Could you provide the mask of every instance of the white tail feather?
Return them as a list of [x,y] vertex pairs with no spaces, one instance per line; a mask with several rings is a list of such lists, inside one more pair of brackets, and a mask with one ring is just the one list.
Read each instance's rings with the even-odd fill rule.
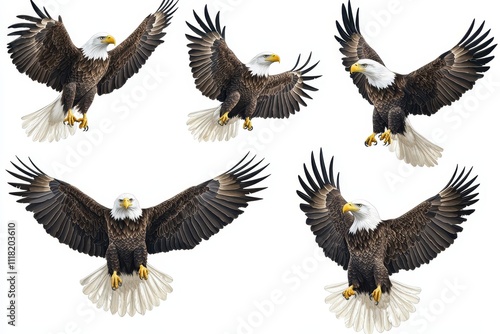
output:
[[220,111],[221,105],[217,106],[219,107],[199,111],[188,114],[188,119],[187,124],[194,137],[199,141],[219,141],[228,140],[236,136],[238,132],[238,117],[231,118],[227,124],[222,126],[217,123],[220,117]]
[[389,293],[383,293],[381,299],[377,305],[367,293],[359,293],[346,300],[341,293],[348,287],[347,282],[326,286],[325,289],[332,294],[326,297],[325,302],[330,305],[330,311],[336,314],[336,318],[343,318],[347,328],[351,327],[358,332],[362,330],[367,334],[372,334],[375,328],[379,332],[390,330],[393,327],[398,327],[400,324],[408,319],[411,313],[415,312],[415,306],[419,301],[420,288],[404,285],[396,281],[392,280],[392,286]]
[[63,123],[65,116],[61,100],[61,94],[52,103],[41,109],[35,112],[22,117],[23,122],[21,126],[25,129],[28,136],[32,137],[33,141],[37,141],[41,142],[46,141],[51,142],[66,138],[75,133],[76,129]]
[[412,128],[411,124],[406,119],[406,126],[404,134],[391,134],[392,143],[388,146],[391,152],[395,152],[398,159],[403,160],[413,166],[424,166],[431,167],[437,165],[437,160],[442,156],[441,152],[444,150],[442,148],[426,139]]
[[80,281],[83,286],[83,291],[96,306],[113,314],[117,313],[121,316],[128,314],[133,317],[136,313],[144,315],[146,311],[160,304],[160,300],[166,300],[168,293],[173,292],[169,283],[173,282],[170,276],[159,271],[149,264],[148,267],[149,272],[147,280],[141,280],[136,271],[131,275],[121,275],[122,285],[116,290],[112,290],[107,264],[100,268]]

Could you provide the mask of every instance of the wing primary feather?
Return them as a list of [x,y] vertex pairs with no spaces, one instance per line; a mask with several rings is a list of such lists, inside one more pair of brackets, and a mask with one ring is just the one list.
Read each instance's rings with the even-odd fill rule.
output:
[[46,16],[45,15],[34,2],[33,0],[30,0],[32,6],[35,11],[40,18],[42,18],[43,19],[48,17]]
[[474,18],[469,28],[465,34],[462,38],[458,43],[457,45],[459,45],[467,39],[473,28],[475,23],[475,19]]
[[[322,171],[323,177],[326,183],[330,183],[333,179],[328,177],[327,171],[326,168],[324,161],[323,152],[321,147],[320,150],[320,166]],[[333,157],[332,158],[333,160]]]
[[295,64],[290,71],[291,72],[293,72],[295,70],[299,63],[300,61],[301,55],[300,53]]
[[205,5],[204,12],[206,21],[209,26],[211,31],[217,31],[212,21],[208,11],[208,7],[209,6]]
[[468,49],[468,44],[472,42],[481,32],[484,26],[485,22],[486,21],[483,21],[479,28],[463,43],[464,47],[467,47]]
[[298,71],[302,71],[309,62],[312,56],[312,52],[311,51],[305,63],[298,69],[296,70]]
[[[311,152],[311,164],[313,171],[314,174],[319,185],[319,188],[323,188],[325,185],[323,179],[320,174],[317,167],[316,162],[314,158],[313,152]],[[325,181],[327,181],[326,179]],[[321,164],[321,161],[320,162]]]

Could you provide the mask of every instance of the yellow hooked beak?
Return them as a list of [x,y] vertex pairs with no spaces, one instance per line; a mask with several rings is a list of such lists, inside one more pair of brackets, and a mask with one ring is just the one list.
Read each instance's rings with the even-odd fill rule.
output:
[[128,207],[132,206],[132,202],[129,198],[125,198],[121,201],[120,206],[126,208],[124,209],[128,209]]
[[114,37],[110,35],[107,36],[103,39],[102,39],[101,43],[110,44],[116,45],[116,42]]
[[350,211],[358,211],[361,209],[358,206],[350,202],[348,202],[343,206],[342,211],[344,213]]
[[265,59],[265,60],[271,62],[280,62],[280,58],[279,56],[275,54],[272,54]]
[[350,68],[350,73],[364,72],[365,70],[365,68],[357,63],[353,64]]

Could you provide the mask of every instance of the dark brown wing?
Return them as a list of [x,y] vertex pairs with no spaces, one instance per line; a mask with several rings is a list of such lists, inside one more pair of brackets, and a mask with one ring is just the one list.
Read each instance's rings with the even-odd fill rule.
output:
[[225,39],[225,26],[221,29],[219,17],[220,12],[217,13],[214,24],[208,12],[206,5],[204,12],[206,23],[193,11],[195,18],[201,29],[198,28],[187,22],[186,23],[192,31],[199,36],[185,35],[190,42],[187,46],[189,47],[190,65],[196,86],[203,94],[211,99],[218,99],[223,102],[226,93],[225,91],[234,75],[240,73],[245,67],[243,63],[239,60],[226,44]]
[[145,209],[150,221],[146,238],[147,249],[150,254],[173,250],[193,248],[204,239],[206,240],[243,213],[242,208],[247,207],[249,202],[260,199],[249,195],[266,188],[249,188],[267,177],[267,176],[251,179],[260,173],[267,166],[256,168],[262,161],[252,164],[253,158],[246,162],[246,155],[241,161],[228,171],[210,180],[185,190],[174,197],[154,207]]
[[148,15],[129,37],[108,53],[110,58],[109,68],[97,86],[99,95],[106,94],[123,86],[127,80],[137,73],[154,51],[158,45],[164,42],[161,38],[166,34],[163,30],[169,25],[172,17],[176,10],[177,0],[163,0],[161,4],[155,13]]
[[[336,40],[341,44],[340,52],[346,57],[342,57],[342,62],[346,69],[346,71],[350,71],[350,66],[362,59],[370,59],[378,62],[384,66],[384,63],[376,52],[370,47],[361,34],[359,26],[359,7],[356,13],[356,17],[353,16],[351,5],[349,0],[347,10],[345,4],[342,4],[342,16],[344,27],[336,20],[336,24],[340,37],[335,36]],[[361,95],[371,103],[368,97],[365,87],[366,80],[364,75],[360,73],[352,73],[351,76]]]
[[489,55],[496,46],[491,44],[493,37],[485,41],[490,29],[480,36],[484,26],[484,21],[474,33],[474,20],[467,32],[458,44],[450,50],[444,53],[432,62],[405,76],[405,92],[406,104],[405,113],[430,115],[435,113],[442,107],[459,99],[463,93],[472,88],[475,83],[490,67],[486,66],[494,57]]
[[449,247],[462,229],[459,224],[467,220],[463,216],[471,215],[475,209],[465,209],[479,200],[474,198],[479,194],[473,192],[480,184],[473,184],[477,176],[468,180],[472,168],[465,174],[465,167],[457,177],[458,166],[448,184],[436,195],[428,199],[398,218],[382,222],[387,226],[388,240],[388,247],[386,255],[386,265],[390,274],[398,272],[400,269],[413,270],[435,258],[439,253]]
[[315,79],[321,76],[305,76],[308,72],[315,68],[319,61],[312,65],[306,68],[311,58],[311,53],[306,62],[299,69],[297,67],[300,61],[300,54],[295,65],[290,71],[268,77],[265,88],[258,99],[256,109],[252,117],[271,118],[287,118],[292,114],[300,110],[300,105],[307,106],[302,97],[312,99],[304,90],[317,91],[317,88],[310,86],[304,82]]
[[71,67],[74,62],[81,57],[81,51],[74,45],[69,36],[60,17],[56,20],[52,19],[46,9],[42,12],[32,0],[31,3],[38,17],[23,15],[16,16],[26,21],[21,23],[13,24],[9,28],[18,29],[8,34],[9,36],[16,35],[20,37],[8,43],[8,51],[11,55],[12,61],[21,73],[25,73],[32,79],[46,85],[60,92],[70,73]]
[[307,218],[306,222],[310,227],[316,237],[316,241],[323,250],[325,255],[347,270],[350,256],[345,238],[353,221],[353,215],[346,215],[342,213],[342,208],[346,202],[340,193],[339,184],[339,177],[337,174],[337,184],[336,186],[333,171],[333,157],[331,159],[328,172],[327,171],[321,149],[320,154],[320,162],[321,174],[318,169],[315,161],[313,153],[311,153],[311,163],[315,181],[304,164],[304,171],[309,185],[299,176],[299,181],[305,193],[297,190],[297,194],[308,203],[300,205],[301,210],[306,214]]
[[27,183],[20,183],[10,182],[9,184],[23,191],[11,192],[12,195],[23,197],[16,202],[28,203],[26,210],[33,212],[36,220],[43,225],[46,232],[71,248],[80,252],[93,256],[104,257],[108,246],[108,238],[106,230],[105,214],[111,210],[99,204],[72,185],[49,176],[44,173],[32,163],[32,168],[18,159],[22,166],[12,163],[21,174],[8,171],[11,175]]

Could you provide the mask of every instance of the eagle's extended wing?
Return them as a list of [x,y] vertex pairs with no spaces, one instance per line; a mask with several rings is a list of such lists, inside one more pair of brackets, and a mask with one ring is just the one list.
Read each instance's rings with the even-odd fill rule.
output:
[[106,94],[123,86],[127,80],[137,73],[154,51],[158,45],[164,42],[161,38],[166,34],[163,30],[169,25],[172,17],[176,10],[177,1],[171,0],[163,0],[161,4],[155,13],[148,15],[129,37],[108,53],[110,58],[109,68],[97,86],[99,95]]
[[306,62],[299,68],[297,68],[300,60],[300,54],[295,65],[290,71],[275,75],[269,76],[263,91],[258,99],[256,109],[252,117],[271,118],[287,118],[292,114],[300,110],[300,105],[307,106],[302,97],[312,99],[304,90],[317,91],[317,88],[310,86],[304,82],[315,79],[321,76],[306,76],[307,73],[316,67],[319,61],[312,65],[306,68],[311,58],[311,53]]
[[[352,65],[362,59],[370,59],[379,62],[380,64],[384,64],[378,54],[370,47],[361,34],[359,26],[359,7],[356,13],[356,17],[353,16],[351,5],[349,0],[347,10],[345,4],[342,5],[342,17],[344,26],[343,28],[337,20],[336,24],[340,37],[335,36],[336,40],[341,44],[340,52],[346,57],[342,57],[342,62],[348,72],[351,66]],[[361,95],[371,103],[370,99],[368,97],[365,86],[366,84],[366,79],[364,75],[360,73],[352,73],[351,76]]]
[[478,176],[468,179],[472,169],[465,173],[465,167],[457,177],[458,166],[450,181],[439,193],[423,202],[403,215],[395,219],[384,221],[383,225],[387,225],[388,241],[386,256],[386,263],[389,273],[396,273],[401,269],[412,270],[432,260],[442,251],[449,247],[462,229],[459,224],[467,220],[463,216],[470,215],[475,209],[465,209],[479,200],[474,198],[479,194],[473,192],[480,184],[473,184]]
[[186,34],[187,39],[192,42],[187,45],[189,47],[190,65],[196,86],[204,96],[214,99],[224,100],[225,91],[224,88],[228,86],[231,78],[235,72],[244,68],[244,64],[239,60],[227,45],[225,41],[225,26],[221,29],[219,17],[220,12],[217,13],[214,26],[206,5],[204,12],[206,23],[193,11],[196,20],[201,28],[201,30],[188,22],[186,23],[192,31],[199,36],[194,36]]
[[31,0],[31,3],[38,17],[34,17],[26,15],[19,15],[17,17],[26,21],[21,23],[13,24],[9,28],[19,29],[8,34],[10,35],[18,35],[19,37],[8,43],[8,51],[11,55],[12,61],[21,73],[26,73],[31,79],[47,85],[57,91],[61,91],[73,62],[81,56],[81,52],[72,42],[60,16],[58,20],[52,19],[50,15],[45,8],[43,12],[37,7],[35,3]]
[[10,182],[9,184],[22,190],[10,194],[23,197],[16,202],[29,203],[25,209],[34,213],[34,217],[44,228],[46,232],[71,248],[80,252],[93,256],[104,257],[108,246],[108,239],[106,228],[105,213],[111,211],[95,201],[70,184],[48,176],[31,162],[34,166],[30,167],[18,159],[22,166],[12,163],[21,174],[8,171],[11,175],[27,183],[20,183]]
[[408,107],[405,109],[405,113],[430,115],[435,113],[442,107],[459,99],[463,93],[472,88],[475,83],[489,68],[486,64],[495,57],[489,55],[496,45],[490,45],[493,40],[493,37],[485,41],[490,29],[480,36],[484,25],[484,21],[474,33],[474,21],[460,42],[450,50],[444,53],[430,63],[403,77],[406,82],[405,86],[406,90],[405,95]]
[[268,166],[257,168],[262,161],[252,164],[253,158],[245,162],[246,155],[241,161],[228,171],[212,179],[190,188],[182,192],[170,199],[156,206],[143,210],[144,214],[148,215],[150,222],[147,232],[146,239],[149,254],[181,249],[192,249],[204,239],[206,240],[235,219],[243,212],[240,208],[246,207],[249,202],[260,199],[249,195],[266,188],[249,188],[267,177],[253,178]]
[[306,222],[316,236],[316,241],[323,250],[326,255],[341,266],[346,270],[348,266],[350,256],[345,238],[353,221],[353,215],[346,215],[342,213],[342,208],[346,201],[342,196],[339,189],[339,179],[337,174],[337,184],[335,184],[335,180],[333,172],[333,157],[331,159],[328,172],[327,171],[321,149],[320,154],[320,162],[321,174],[316,164],[313,153],[311,153],[311,163],[315,181],[304,164],[304,171],[309,185],[299,176],[300,183],[305,192],[297,191],[297,194],[308,203],[299,205],[301,209],[306,214],[307,218]]

